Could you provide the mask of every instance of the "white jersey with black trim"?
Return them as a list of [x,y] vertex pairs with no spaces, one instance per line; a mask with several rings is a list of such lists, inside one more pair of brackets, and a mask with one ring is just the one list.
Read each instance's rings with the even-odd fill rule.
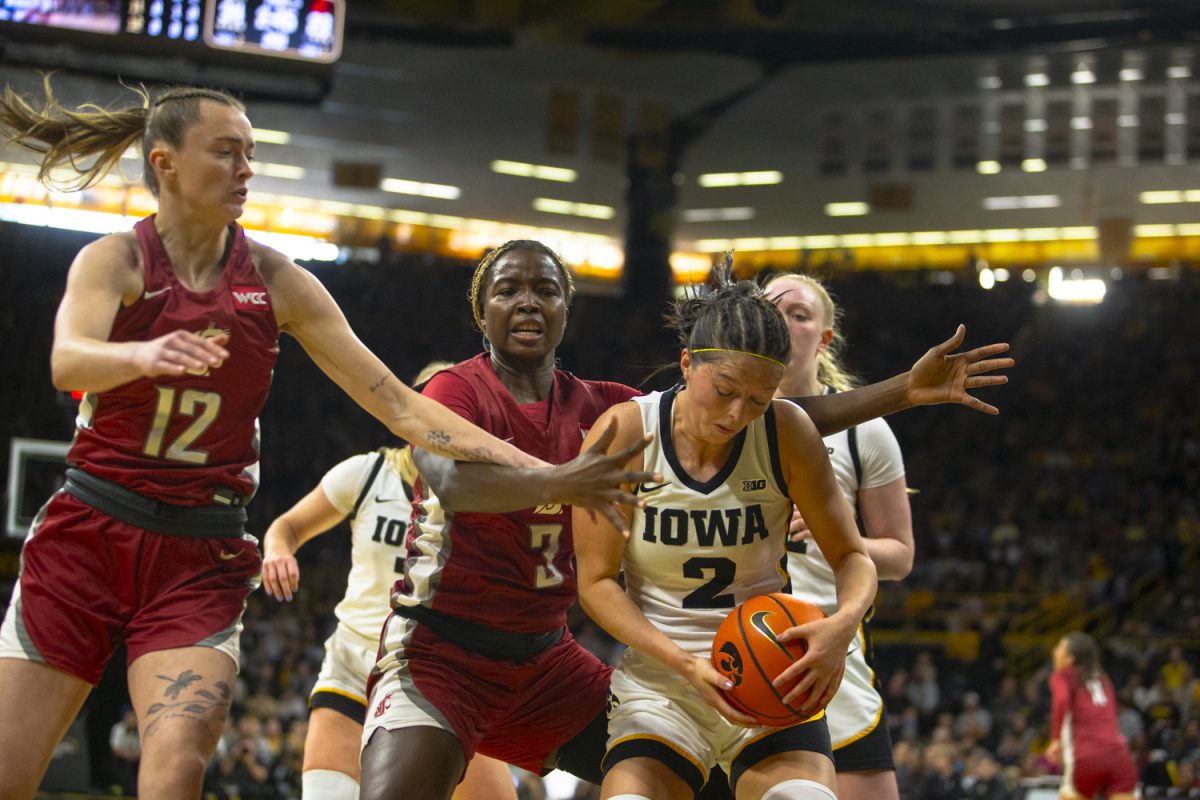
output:
[[677,459],[671,435],[672,408],[679,388],[634,399],[640,408],[644,431],[655,436],[644,452],[645,470],[663,474],[664,482],[639,485],[635,491],[647,506],[634,512],[631,536],[625,547],[623,565],[627,593],[649,621],[685,650],[696,655],[708,655],[717,627],[734,607],[753,596],[781,591],[786,586],[785,541],[791,506],[779,461],[773,407],[736,436],[726,465],[708,481],[697,481],[685,472]]
[[[860,490],[881,486],[896,480],[905,475],[902,455],[894,433],[883,419],[876,418],[856,427],[857,446],[862,470],[861,484],[856,474],[848,431],[843,431],[824,438],[832,468],[839,486],[851,508],[857,513],[857,495]],[[818,605],[827,615],[837,610],[836,580],[834,572],[813,539],[808,539],[800,549],[793,545],[788,551],[788,569],[792,585],[792,595]]]
[[[377,647],[384,620],[390,612],[389,597],[394,582],[402,575],[406,536],[412,514],[411,488],[384,458],[351,524],[352,543],[351,552],[352,562],[344,597],[334,610],[340,624],[361,638],[373,648]],[[345,516],[350,514],[380,454],[370,453],[351,457],[332,468],[321,481],[322,490],[333,506]]]

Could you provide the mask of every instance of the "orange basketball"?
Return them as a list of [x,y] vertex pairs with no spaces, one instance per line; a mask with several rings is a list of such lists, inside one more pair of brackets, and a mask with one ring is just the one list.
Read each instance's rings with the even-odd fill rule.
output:
[[786,642],[779,642],[776,635],[791,627],[824,618],[824,613],[815,605],[782,593],[774,593],[750,598],[732,611],[720,625],[712,644],[711,659],[716,668],[735,685],[724,694],[733,706],[757,719],[763,726],[782,726],[798,722],[804,719],[796,711],[808,697],[804,694],[790,705],[785,705],[782,699],[791,688],[775,689],[771,681],[806,652],[806,643],[799,639]]

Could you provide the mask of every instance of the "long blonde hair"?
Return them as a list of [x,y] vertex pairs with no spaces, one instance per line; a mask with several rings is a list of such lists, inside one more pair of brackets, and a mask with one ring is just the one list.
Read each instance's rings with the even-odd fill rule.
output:
[[[179,86],[163,90],[154,101],[145,87],[128,87],[141,101],[136,105],[114,109],[87,102],[74,109],[66,107],[55,97],[48,74],[44,79],[44,99],[32,102],[6,85],[0,104],[0,128],[10,142],[40,156],[38,179],[47,186],[70,191],[85,189],[95,184],[116,167],[122,156],[131,146],[141,145],[144,183],[156,198],[160,192],[157,177],[148,160],[148,154],[158,141],[176,148],[182,147],[187,131],[200,120],[202,102],[210,101],[245,111],[244,104],[223,90]],[[77,174],[77,178],[63,183],[55,183],[50,173],[65,166]]]
[[841,362],[841,356],[845,346],[845,340],[840,331],[841,310],[834,302],[826,287],[820,280],[809,275],[797,273],[777,273],[767,278],[763,283],[764,291],[774,284],[786,279],[808,285],[818,297],[823,310],[825,325],[834,331],[829,345],[816,354],[817,380],[823,385],[831,387],[839,392],[852,390],[861,384],[861,380],[846,369]]

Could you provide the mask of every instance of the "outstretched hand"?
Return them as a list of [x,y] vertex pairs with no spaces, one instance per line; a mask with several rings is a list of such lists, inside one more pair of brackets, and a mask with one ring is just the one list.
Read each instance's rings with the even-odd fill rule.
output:
[[293,554],[285,553],[268,553],[264,559],[262,571],[262,585],[267,595],[278,601],[291,601],[299,586],[300,577],[298,563]]
[[626,486],[631,487],[642,482],[661,482],[662,476],[654,472],[630,470],[625,466],[649,444],[653,437],[647,435],[611,455],[606,452],[616,436],[616,423],[611,421],[591,447],[572,460],[553,469],[557,489],[553,495],[561,501],[576,507],[592,509],[601,513],[625,536],[629,536],[629,522],[621,510],[620,505],[639,506],[643,504]]
[[906,388],[906,397],[912,405],[927,405],[943,403],[959,403],[978,411],[994,415],[1000,413],[997,408],[971,395],[968,390],[1005,384],[1009,381],[1006,375],[983,374],[1011,367],[1016,363],[1011,357],[991,358],[1009,350],[1008,343],[995,343],[960,353],[954,352],[965,340],[965,326],[960,324],[951,338],[927,351],[913,366],[909,373]]

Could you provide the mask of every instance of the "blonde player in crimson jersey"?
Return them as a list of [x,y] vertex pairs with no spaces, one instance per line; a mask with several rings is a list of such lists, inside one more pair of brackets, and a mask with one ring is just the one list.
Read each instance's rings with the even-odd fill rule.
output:
[[[877,568],[879,580],[901,580],[911,571],[915,549],[903,461],[897,440],[884,419],[874,419],[824,439],[840,490],[862,521],[868,536],[863,543]],[[826,710],[832,742],[839,800],[898,800],[899,796],[883,700],[876,684],[867,621],[864,621],[848,652],[843,682]],[[764,281],[764,290],[785,316],[793,349],[776,397],[805,397],[853,389],[854,385],[838,360],[842,339],[836,328],[837,309],[823,284],[808,275],[780,273]],[[837,606],[835,575],[797,511],[788,545],[788,566],[793,594],[831,613]]]
[[138,719],[141,748],[138,794],[143,800],[195,798],[230,706],[245,598],[257,583],[262,561],[255,540],[245,533],[245,505],[255,492],[258,457],[257,417],[266,398],[281,330],[295,337],[322,371],[399,437],[455,458],[536,468],[541,463],[406,388],[354,335],[336,304],[314,277],[277,252],[248,240],[239,224],[253,170],[254,135],[241,103],[223,91],[178,87],[124,108],[64,108],[46,81],[42,100],[30,102],[6,87],[0,106],[0,125],[7,140],[38,155],[43,179],[59,167],[77,172],[79,189],[99,181],[132,145],[142,147],[144,180],[158,201],[158,212],[126,232],[106,236],[82,249],[71,267],[56,319],[50,367],[56,388],[85,391],[66,486],[39,512],[23,548],[20,578],[0,633],[0,798],[32,798],[54,750],[120,642],[127,644],[129,688]]
[[[319,485],[271,524],[264,538],[263,588],[278,601],[291,601],[300,584],[300,570],[295,554],[302,545],[348,519],[351,533],[351,566],[343,598],[334,609],[339,624],[325,644],[326,655],[309,700],[311,710],[304,747],[301,796],[315,800],[356,800],[359,794],[359,754],[366,709],[366,683],[377,656],[380,630],[389,611],[389,596],[394,581],[402,574],[406,535],[411,522],[415,464],[408,448],[382,448],[375,452],[352,456],[330,469]],[[516,797],[509,770],[504,763],[482,756],[472,761],[454,796],[458,800],[502,800]],[[431,362],[415,377],[417,387],[452,362]]]
[[[875,570],[835,481],[817,429],[795,404],[773,399],[790,352],[789,334],[781,313],[752,282],[733,282],[728,257],[709,293],[676,303],[683,385],[613,408],[597,424],[617,426],[614,448],[653,433],[654,442],[633,465],[662,473],[663,482],[636,487],[644,507],[631,509],[631,536],[578,510],[574,515],[581,604],[593,619],[628,647],[612,677],[608,742],[602,798],[682,800],[700,791],[714,765],[726,770],[735,797],[769,800],[833,800],[835,781],[828,730],[821,710],[837,689],[846,652],[875,594]],[[836,571],[838,607],[830,617],[783,631],[779,639],[805,638],[807,653],[777,678],[776,686],[786,687],[783,702],[791,703],[810,690],[798,709],[802,722],[785,728],[764,728],[729,704],[719,690],[733,687],[709,660],[713,636],[728,612],[751,597],[783,590],[787,580],[782,565],[792,502],[803,508],[823,552]]]

